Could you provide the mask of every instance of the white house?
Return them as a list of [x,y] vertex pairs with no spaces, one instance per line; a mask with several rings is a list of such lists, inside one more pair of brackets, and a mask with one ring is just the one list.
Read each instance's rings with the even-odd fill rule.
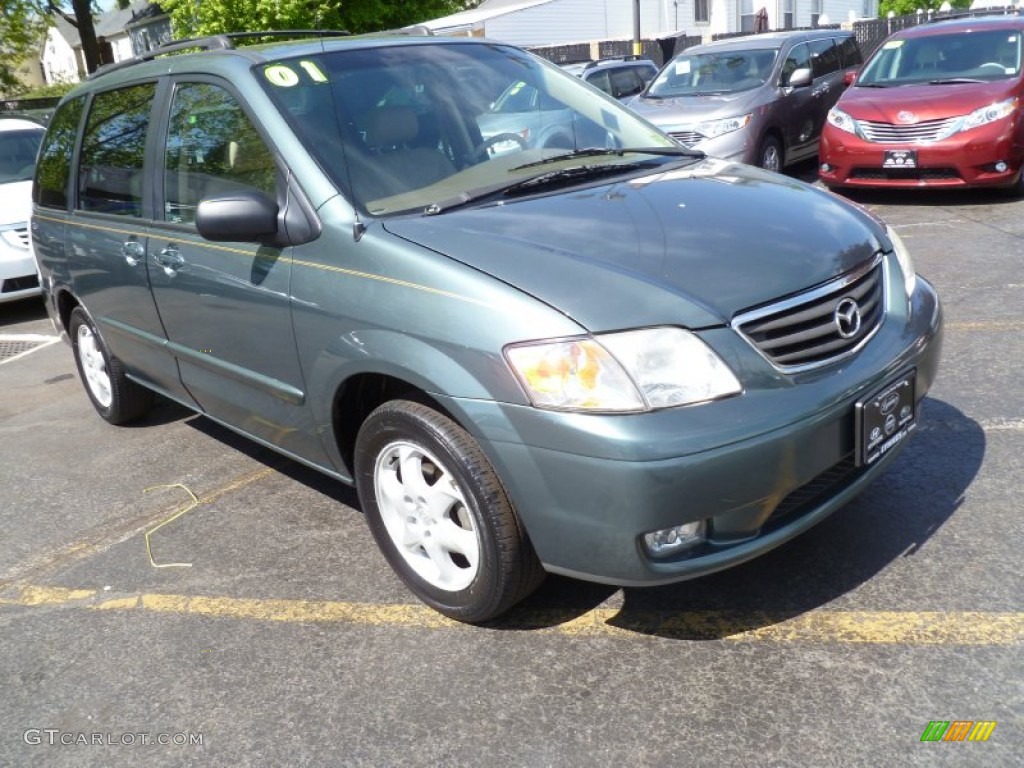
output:
[[[94,30],[99,44],[102,63],[111,63],[126,59],[150,49],[170,38],[170,20],[157,5],[144,0],[140,0],[123,9],[116,9],[94,18]],[[41,65],[47,83],[79,82],[86,73],[85,61],[78,29],[57,15],[48,29],[41,57]]]
[[79,82],[85,70],[78,30],[61,17],[55,17],[53,25],[48,28],[41,55],[41,64],[44,78],[47,84]]
[[[634,27],[634,3],[630,0],[486,0],[476,8],[420,23],[436,34],[486,37],[522,46],[552,45],[599,40],[632,39]],[[827,23],[839,23],[862,17],[877,17],[878,0],[639,0],[641,38],[656,38],[682,34],[697,36],[754,30],[756,13],[764,7],[770,29],[806,27]]]

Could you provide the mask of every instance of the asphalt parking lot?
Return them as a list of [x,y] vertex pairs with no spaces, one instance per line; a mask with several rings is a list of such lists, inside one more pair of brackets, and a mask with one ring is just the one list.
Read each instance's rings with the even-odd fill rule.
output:
[[[481,628],[457,625],[413,601],[375,548],[353,492],[174,405],[163,405],[136,427],[112,428],[94,415],[65,343],[41,343],[54,332],[38,301],[0,306],[0,703],[0,766],[163,765],[586,766],[603,765],[914,766],[1018,766],[1024,751],[1024,625],[1020,498],[1024,445],[1024,202],[988,192],[929,193],[860,193],[854,198],[892,223],[942,297],[947,318],[943,363],[917,435],[891,469],[856,501],[796,540],[747,565],[683,584],[646,590],[609,588],[555,577],[499,624]],[[932,721],[995,723],[986,741],[921,741]]]

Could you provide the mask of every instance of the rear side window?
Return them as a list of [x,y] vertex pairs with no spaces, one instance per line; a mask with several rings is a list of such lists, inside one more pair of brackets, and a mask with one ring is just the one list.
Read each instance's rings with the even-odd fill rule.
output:
[[858,45],[854,37],[850,36],[836,40],[840,55],[842,68],[858,67],[862,62],[862,56]]
[[812,41],[809,43],[813,75],[815,79],[837,72],[841,68],[840,63],[839,52],[833,40],[829,39]]
[[176,223],[194,223],[197,204],[201,199],[245,190],[257,190],[276,200],[277,171],[272,152],[267,147],[235,98],[220,86],[206,83],[185,83],[177,86],[172,104],[165,149],[164,220]]
[[36,181],[34,189],[34,201],[41,206],[66,209],[68,202],[68,183],[70,175],[72,157],[78,128],[84,108],[85,97],[79,97],[62,105],[50,120],[47,133],[40,150],[36,172]]
[[78,182],[79,186],[78,208],[84,211],[92,211],[139,218],[143,215],[143,176],[145,144],[156,84],[150,83],[95,94],[91,105],[82,145]]

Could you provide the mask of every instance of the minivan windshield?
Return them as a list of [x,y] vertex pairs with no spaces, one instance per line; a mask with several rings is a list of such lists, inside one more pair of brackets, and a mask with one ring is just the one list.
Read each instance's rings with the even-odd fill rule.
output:
[[28,180],[33,178],[37,153],[44,133],[44,129],[13,130],[0,131],[0,184]]
[[857,87],[882,87],[929,83],[986,82],[1018,77],[1021,70],[1021,35],[1018,31],[1002,29],[939,34],[890,40],[882,45],[863,68],[855,81]]
[[665,98],[729,93],[749,90],[763,85],[771,75],[777,55],[777,49],[761,49],[703,53],[683,54],[672,60],[657,76],[644,95],[648,97]]
[[[557,171],[559,161],[573,167],[601,165],[601,174],[577,174],[574,178],[613,175],[617,164],[624,174],[639,166],[670,162],[679,146],[613,100],[596,94],[577,78],[518,49],[491,43],[396,45],[320,53],[263,65],[261,80],[296,132],[337,186],[363,210],[377,216],[450,207],[451,201],[478,199],[482,191],[515,186],[532,177]],[[673,151],[647,154],[631,152],[633,148]],[[578,152],[596,148],[603,152]]]

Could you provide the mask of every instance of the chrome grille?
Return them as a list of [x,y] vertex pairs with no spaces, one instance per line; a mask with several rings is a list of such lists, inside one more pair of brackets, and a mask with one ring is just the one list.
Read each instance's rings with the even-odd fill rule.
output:
[[668,135],[686,147],[691,147],[704,139],[705,137],[699,133],[694,131],[676,131],[674,132],[668,132]]
[[[879,328],[885,313],[884,276],[882,257],[878,255],[870,264],[812,290],[786,300],[739,314],[732,325],[776,367],[787,372],[805,370],[828,364],[851,354],[864,345]],[[843,308],[849,308],[848,298],[857,304],[860,320],[858,330],[848,338],[842,335],[836,309],[843,303]],[[843,330],[849,332],[850,326],[844,325]]]
[[958,121],[959,117],[926,121],[913,124],[895,124],[866,121],[859,121],[859,126],[865,138],[870,141],[878,143],[901,144],[927,143],[937,141],[939,136],[952,124]]

